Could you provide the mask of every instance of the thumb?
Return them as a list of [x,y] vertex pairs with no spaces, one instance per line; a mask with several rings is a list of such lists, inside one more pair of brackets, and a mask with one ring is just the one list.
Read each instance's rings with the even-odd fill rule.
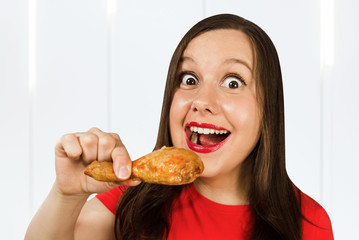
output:
[[132,162],[128,153],[125,147],[122,144],[115,147],[112,153],[113,169],[117,177],[121,180],[125,180],[129,179],[131,175],[132,163]]

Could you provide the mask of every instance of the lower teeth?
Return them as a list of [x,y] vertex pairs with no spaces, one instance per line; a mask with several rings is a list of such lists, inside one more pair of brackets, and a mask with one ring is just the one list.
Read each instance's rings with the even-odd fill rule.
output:
[[197,144],[198,142],[198,133],[194,132],[195,133],[192,133],[190,140],[192,143]]

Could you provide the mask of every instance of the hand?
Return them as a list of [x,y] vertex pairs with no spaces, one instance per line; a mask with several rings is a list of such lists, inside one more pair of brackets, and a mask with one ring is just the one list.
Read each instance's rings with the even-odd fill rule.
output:
[[94,160],[103,161],[113,161],[113,168],[118,178],[122,180],[121,185],[134,186],[140,183],[128,179],[131,175],[131,170],[132,162],[125,147],[122,143],[118,134],[112,133],[106,133],[96,128],[91,128],[88,132],[68,134],[64,135],[58,143],[55,148],[56,185],[62,194],[67,195],[78,195],[80,194],[89,195],[93,193],[100,193],[108,190],[114,187],[118,186],[118,184],[97,181],[83,174],[85,167]]

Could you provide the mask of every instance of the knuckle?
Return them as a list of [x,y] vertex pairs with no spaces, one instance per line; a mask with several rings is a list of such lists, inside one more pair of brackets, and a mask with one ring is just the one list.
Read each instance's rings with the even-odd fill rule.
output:
[[69,158],[77,160],[82,154],[82,153],[81,149],[76,149],[72,151],[67,153],[67,155]]
[[99,145],[102,147],[107,148],[115,146],[116,142],[116,140],[110,135],[107,134],[105,135],[101,137],[100,137],[99,141]]
[[100,132],[102,131],[98,128],[96,127],[92,127],[87,131],[90,132]]
[[111,134],[117,141],[121,139],[120,138],[119,134],[115,133],[111,133]]
[[87,146],[92,146],[96,144],[97,144],[97,136],[93,134],[86,134],[82,136],[81,135],[81,139],[82,145]]
[[72,141],[76,138],[75,134],[71,133],[67,134],[66,134],[62,136],[60,141],[63,142],[68,142]]

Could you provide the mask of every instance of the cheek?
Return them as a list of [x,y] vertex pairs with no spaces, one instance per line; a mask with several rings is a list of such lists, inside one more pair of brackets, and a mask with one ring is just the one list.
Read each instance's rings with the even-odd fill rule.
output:
[[170,110],[170,127],[172,130],[172,126],[178,123],[178,118],[182,108],[181,107],[182,104],[180,103],[182,102],[181,99],[177,93],[177,91],[174,95],[171,105]]
[[184,117],[190,108],[191,104],[191,99],[189,95],[188,97],[188,94],[181,92],[183,91],[177,90],[174,95],[171,106],[170,111],[170,123],[172,118],[173,119],[184,118]]
[[257,102],[255,97],[239,97],[228,101],[223,105],[223,109],[227,116],[231,124],[235,129],[239,129],[249,131],[253,134],[256,135],[259,129],[260,123],[260,116]]
[[174,137],[178,135],[183,128],[186,115],[187,115],[188,109],[190,109],[190,102],[189,98],[179,91],[177,91],[174,95],[170,110],[170,130],[172,138],[173,143],[175,142]]

